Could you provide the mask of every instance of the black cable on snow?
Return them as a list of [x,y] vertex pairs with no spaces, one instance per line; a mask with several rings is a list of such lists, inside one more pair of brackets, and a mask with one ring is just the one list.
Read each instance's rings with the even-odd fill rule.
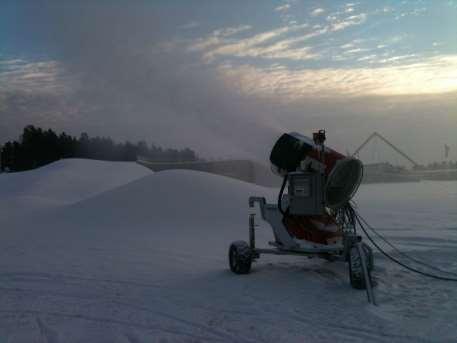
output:
[[357,215],[359,218],[374,234],[388,245],[396,252],[400,255],[414,262],[423,266],[439,272],[451,275],[457,276],[457,273],[444,270],[438,267],[432,265],[419,259],[415,258],[404,252],[403,252],[390,242],[383,236],[379,233],[371,226],[367,222],[358,212]]
[[362,230],[371,243],[386,257],[395,263],[412,272],[428,277],[440,280],[447,281],[452,281],[457,282],[457,278],[453,278],[441,276],[425,272],[409,266],[400,261],[389,254],[382,249],[371,237],[366,230],[359,217],[358,213],[354,211],[356,220]]

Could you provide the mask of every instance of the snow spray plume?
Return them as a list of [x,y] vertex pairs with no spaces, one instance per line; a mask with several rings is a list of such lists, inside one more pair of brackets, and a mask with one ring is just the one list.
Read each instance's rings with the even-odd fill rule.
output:
[[74,83],[73,106],[78,106],[78,118],[60,118],[67,121],[69,125],[76,126],[92,135],[110,135],[119,139],[140,139],[166,146],[177,147],[190,146],[205,155],[215,157],[240,156],[265,158],[268,148],[266,143],[272,141],[279,131],[271,128],[265,115],[269,108],[235,93],[220,80],[214,70],[201,63],[199,56],[186,53],[181,41],[166,42],[167,37],[172,37],[176,27],[162,14],[156,13],[153,6],[138,5],[125,6],[103,3],[63,4],[46,2],[44,6],[31,10],[29,6],[22,13],[34,29],[33,39],[47,51],[52,51],[62,60],[67,74],[77,76],[78,84]]

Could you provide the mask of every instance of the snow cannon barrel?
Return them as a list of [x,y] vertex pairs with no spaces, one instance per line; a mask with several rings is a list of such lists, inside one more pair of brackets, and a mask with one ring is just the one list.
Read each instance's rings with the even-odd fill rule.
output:
[[308,165],[315,166],[322,166],[322,170],[325,175],[324,197],[326,206],[333,209],[339,208],[345,204],[353,197],[361,182],[363,174],[363,164],[357,159],[352,157],[348,157],[328,147],[324,147],[322,156],[322,146],[315,143],[313,139],[294,132],[284,134],[278,139],[273,148],[270,155],[270,161],[272,165],[272,171],[279,175],[285,176],[289,173],[299,170],[303,170],[303,161],[308,162]]

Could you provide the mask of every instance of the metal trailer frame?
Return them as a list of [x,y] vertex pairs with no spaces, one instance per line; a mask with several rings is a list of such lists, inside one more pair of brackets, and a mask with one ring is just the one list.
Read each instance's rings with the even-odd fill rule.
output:
[[343,227],[343,239],[342,243],[326,245],[299,240],[294,239],[287,231],[282,221],[282,216],[276,204],[268,204],[264,197],[249,197],[249,207],[253,209],[258,202],[262,219],[269,223],[272,228],[275,239],[275,242],[268,242],[274,248],[257,248],[255,237],[255,229],[258,225],[255,224],[255,213],[249,214],[249,248],[251,252],[251,261],[255,260],[259,258],[261,254],[288,255],[293,255],[326,258],[335,261],[349,262],[349,255],[352,248],[356,247],[360,258],[365,287],[367,294],[367,299],[369,303],[376,305],[376,301],[373,292],[370,271],[372,267],[367,260],[366,252],[362,241],[362,237],[355,234],[352,229]]

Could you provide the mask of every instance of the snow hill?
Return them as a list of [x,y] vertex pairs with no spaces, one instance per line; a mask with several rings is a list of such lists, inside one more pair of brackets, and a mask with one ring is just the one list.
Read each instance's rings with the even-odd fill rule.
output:
[[35,202],[72,203],[78,201],[124,184],[147,175],[151,175],[151,171],[141,166],[134,163],[124,162],[111,162],[81,159],[64,159],[34,170],[18,173],[2,174],[0,180],[1,195],[4,197],[19,197],[34,198]]
[[[378,284],[376,293],[380,307],[367,305],[365,293],[350,288],[345,264],[294,257],[261,256],[250,275],[237,276],[228,271],[227,252],[230,241],[247,238],[248,199],[250,195],[266,196],[271,202],[275,200],[277,190],[253,185],[229,178],[199,172],[180,170],[155,173],[135,164],[78,160],[65,160],[30,172],[0,175],[0,199],[2,208],[0,226],[0,342],[329,342],[454,342],[457,335],[457,285],[425,279],[406,273],[377,256],[374,276]],[[416,184],[378,185],[361,186],[357,199],[360,209],[368,220],[401,247],[407,249],[416,256],[457,272],[457,212],[452,204],[457,203],[457,182],[428,182]],[[271,229],[259,220],[259,245],[271,240]]]

